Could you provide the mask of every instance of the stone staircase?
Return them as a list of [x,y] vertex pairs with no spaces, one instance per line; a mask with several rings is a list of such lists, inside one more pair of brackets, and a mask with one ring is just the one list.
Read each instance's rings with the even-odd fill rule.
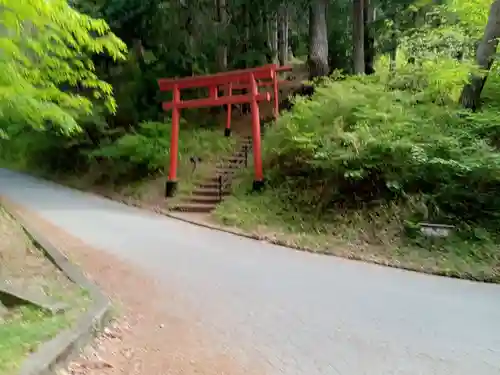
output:
[[235,152],[229,157],[227,157],[217,164],[215,174],[213,177],[200,181],[197,186],[192,192],[190,196],[182,197],[180,202],[172,207],[171,210],[175,211],[195,213],[206,213],[210,212],[226,197],[230,194],[232,181],[235,173],[241,168],[245,168],[248,164],[252,147],[252,137],[246,136],[241,138]]
[[[235,134],[239,134],[240,141],[235,151],[232,156],[225,158],[217,164],[214,176],[200,181],[189,196],[179,197],[179,203],[173,205],[168,208],[172,211],[191,213],[208,213],[215,209],[218,204],[226,197],[230,195],[232,182],[234,175],[238,170],[247,166],[250,160],[252,148],[252,137],[248,135],[251,128],[251,116],[243,116],[238,120],[232,122],[232,129]],[[301,83],[307,78],[307,69],[306,71],[297,73],[298,77],[294,77],[288,85],[280,89],[281,99],[279,105],[280,112],[283,110],[290,110],[293,106],[293,101],[289,99],[289,95],[293,96],[298,95],[310,97],[314,92],[314,86]],[[273,108],[271,102],[265,102],[260,105],[261,122],[262,126],[261,131],[261,137],[263,137],[265,132],[265,124],[273,122]]]

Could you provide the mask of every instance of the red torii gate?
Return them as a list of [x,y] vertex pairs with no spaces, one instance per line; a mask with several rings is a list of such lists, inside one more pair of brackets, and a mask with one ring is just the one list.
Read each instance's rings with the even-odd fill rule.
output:
[[[170,162],[165,194],[168,198],[174,196],[177,188],[178,145],[179,133],[180,109],[228,105],[226,129],[225,135],[230,135],[231,105],[238,104],[251,103],[253,150],[255,177],[253,185],[254,190],[260,190],[264,184],[261,149],[261,134],[259,101],[270,101],[271,97],[270,93],[259,93],[258,86],[273,86],[274,101],[274,116],[278,117],[278,72],[292,69],[288,67],[279,67],[275,64],[270,64],[263,67],[225,72],[212,75],[189,77],[177,79],[159,79],[158,83],[161,91],[172,91],[173,97],[171,102],[162,104],[163,110],[172,110],[172,126],[170,150]],[[194,88],[208,88],[209,98],[182,100],[179,92],[183,89],[191,89]],[[243,95],[232,95],[232,89],[248,89],[250,93]],[[219,96],[219,86],[227,90],[227,95]]]
[[[256,74],[255,77],[258,87],[272,87],[274,103],[273,101],[273,114],[276,120],[279,115],[279,84],[286,82],[287,81],[279,81],[278,73],[292,70],[292,66],[282,66],[280,67],[275,64],[271,64],[263,67],[264,68],[271,68],[274,72],[273,79],[269,80]],[[248,85],[240,82],[235,83],[231,81],[226,87],[228,94],[228,96],[232,96],[232,90],[241,90],[248,89]],[[231,106],[228,106],[227,111],[227,115],[225,133],[226,136],[230,136],[231,132],[231,124],[232,110]],[[242,72],[254,70],[255,69],[246,69],[244,70],[239,70]]]

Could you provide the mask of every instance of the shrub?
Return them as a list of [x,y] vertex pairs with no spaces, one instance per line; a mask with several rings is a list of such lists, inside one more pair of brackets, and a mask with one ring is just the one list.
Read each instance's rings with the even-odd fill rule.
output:
[[[127,133],[115,140],[91,152],[90,157],[97,162],[108,164],[107,172],[112,171],[108,178],[113,181],[124,180],[137,180],[155,174],[160,173],[168,166],[170,146],[171,127],[169,123],[149,122],[142,122],[136,131]],[[189,166],[191,157],[195,157],[207,162],[218,154],[231,151],[235,140],[223,137],[219,127],[210,129],[190,126],[183,120],[180,125],[179,148],[179,166]]]
[[[273,186],[287,191],[282,200],[293,203],[296,210],[321,214],[336,207],[353,208],[376,206],[390,202],[419,201],[418,208],[407,214],[413,220],[427,220],[471,226],[480,226],[492,230],[500,230],[500,197],[497,193],[500,183],[500,158],[491,129],[497,129],[499,121],[493,111],[474,114],[461,111],[448,100],[435,100],[447,97],[454,89],[454,84],[438,85],[439,80],[431,79],[432,75],[415,72],[414,76],[426,76],[426,80],[410,85],[398,85],[390,76],[382,77],[348,78],[342,81],[332,81],[317,89],[313,100],[299,99],[291,112],[281,117],[277,126],[271,129],[265,139],[265,155],[270,168],[268,178]],[[396,79],[404,83],[405,74]],[[457,78],[455,85],[460,85],[462,80]],[[431,69],[424,64],[420,69]]]

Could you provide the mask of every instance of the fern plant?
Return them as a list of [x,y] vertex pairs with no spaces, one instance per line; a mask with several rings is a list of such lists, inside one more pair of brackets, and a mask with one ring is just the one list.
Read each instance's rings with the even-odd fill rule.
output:
[[[307,202],[307,207],[320,206],[327,209],[333,205],[370,204],[383,201],[394,201],[416,197],[428,205],[429,216],[433,219],[456,223],[481,223],[481,227],[500,228],[500,202],[494,187],[500,185],[500,155],[491,137],[491,125],[498,122],[490,113],[465,113],[449,100],[446,106],[436,100],[453,94],[453,88],[462,84],[460,76],[447,78],[448,65],[443,63],[422,74],[422,80],[413,86],[395,85],[393,81],[375,77],[349,78],[343,81],[333,81],[318,89],[312,100],[298,100],[293,110],[279,120],[279,125],[270,130],[265,141],[265,155],[275,168],[271,174],[272,183],[279,187],[286,181],[290,191],[294,191],[296,207],[301,206],[299,202]],[[408,81],[410,75],[397,78],[399,83]],[[439,81],[439,72],[444,72],[445,79]]]

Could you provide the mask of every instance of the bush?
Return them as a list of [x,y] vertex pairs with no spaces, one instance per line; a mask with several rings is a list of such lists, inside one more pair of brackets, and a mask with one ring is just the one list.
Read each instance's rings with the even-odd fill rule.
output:
[[[301,99],[296,102],[293,110],[280,118],[278,125],[268,132],[265,141],[265,157],[269,166],[268,177],[272,186],[284,192],[283,200],[300,212],[322,215],[333,209],[356,209],[380,206],[392,202],[418,202],[403,220],[425,220],[476,227],[480,226],[492,231],[500,229],[500,197],[497,192],[500,185],[500,155],[496,149],[498,138],[490,129],[498,129],[499,121],[496,113],[487,110],[478,114],[463,112],[446,98],[453,92],[453,85],[439,85],[439,80],[421,72],[414,72],[413,76],[398,73],[397,82],[389,76],[350,78],[340,81],[331,81],[317,89],[312,100]],[[415,82],[414,77],[426,77],[425,82]],[[457,73],[456,86],[464,81]],[[419,69],[434,69],[428,63]]]
[[[109,179],[115,182],[134,181],[162,172],[168,166],[170,146],[171,127],[169,123],[149,122],[142,122],[136,131],[127,133],[115,140],[91,152],[90,156],[95,162],[108,164],[106,171]],[[216,155],[232,151],[235,139],[223,137],[220,127],[210,129],[190,126],[183,120],[180,125],[179,148],[179,168],[191,170],[190,158],[194,157],[203,161],[211,161]]]

